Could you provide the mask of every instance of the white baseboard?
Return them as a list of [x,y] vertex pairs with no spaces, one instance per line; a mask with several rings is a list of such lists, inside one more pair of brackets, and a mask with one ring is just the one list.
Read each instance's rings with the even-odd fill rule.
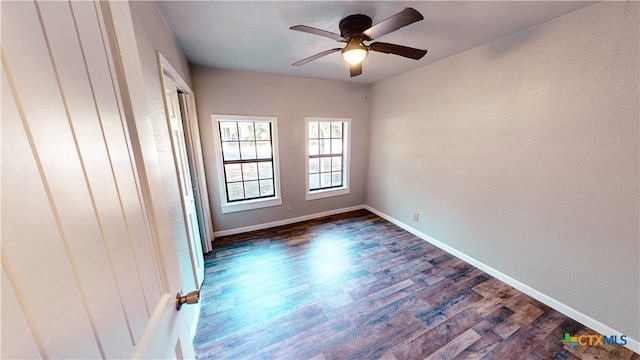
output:
[[260,230],[278,226],[286,225],[318,218],[342,213],[352,211],[364,209],[366,205],[359,205],[351,207],[333,210],[287,219],[244,227],[227,230],[217,231],[215,233],[215,237],[218,237],[232,235],[243,233],[251,231]]
[[[597,332],[603,335],[608,335],[621,334],[620,332],[556,300],[501,272],[482,262],[455,249],[450,246],[439,241],[398,220],[365,204],[364,208],[428,242],[445,251],[461,259],[479,269],[511,286],[567,316],[583,324]],[[640,354],[640,341],[630,338],[627,334],[627,343],[625,347],[635,352]]]

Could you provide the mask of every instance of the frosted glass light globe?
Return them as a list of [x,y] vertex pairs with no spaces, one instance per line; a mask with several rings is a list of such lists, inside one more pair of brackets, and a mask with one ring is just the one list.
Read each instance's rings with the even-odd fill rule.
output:
[[349,49],[348,50],[345,48],[346,51],[343,51],[342,54],[343,57],[346,62],[353,65],[361,63],[365,58],[366,57],[368,52],[366,49],[353,47],[355,48]]

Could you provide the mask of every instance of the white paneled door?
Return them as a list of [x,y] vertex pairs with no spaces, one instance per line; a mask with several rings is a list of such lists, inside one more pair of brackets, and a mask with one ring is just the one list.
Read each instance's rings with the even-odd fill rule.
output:
[[110,5],[128,11],[128,4],[74,2],[2,2],[2,92],[1,233],[2,239],[1,358],[12,358],[173,358],[194,357],[188,323],[175,308],[175,295],[181,288],[175,247],[167,246],[158,223],[159,216],[149,174],[145,170],[146,159],[139,148],[143,142],[134,122],[148,120],[132,119],[125,110],[130,92],[124,95],[122,61],[112,42],[116,32]]

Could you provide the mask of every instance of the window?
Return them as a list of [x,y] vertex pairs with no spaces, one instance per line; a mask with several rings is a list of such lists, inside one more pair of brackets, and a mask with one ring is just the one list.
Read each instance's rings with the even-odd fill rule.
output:
[[223,213],[247,210],[271,206],[281,205],[277,142],[277,118],[267,117],[224,115],[212,115],[212,122],[216,139],[216,147],[218,162],[218,174]]
[[349,159],[348,154],[349,146],[349,131],[350,119],[314,118],[306,118],[307,128],[307,190],[306,199],[309,200],[345,194],[349,194]]

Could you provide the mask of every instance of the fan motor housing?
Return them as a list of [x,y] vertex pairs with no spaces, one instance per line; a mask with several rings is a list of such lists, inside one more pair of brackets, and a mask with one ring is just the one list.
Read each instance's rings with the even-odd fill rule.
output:
[[339,26],[341,36],[348,39],[356,35],[360,36],[361,34],[372,26],[372,20],[369,16],[361,14],[355,14],[346,17],[340,21]]

